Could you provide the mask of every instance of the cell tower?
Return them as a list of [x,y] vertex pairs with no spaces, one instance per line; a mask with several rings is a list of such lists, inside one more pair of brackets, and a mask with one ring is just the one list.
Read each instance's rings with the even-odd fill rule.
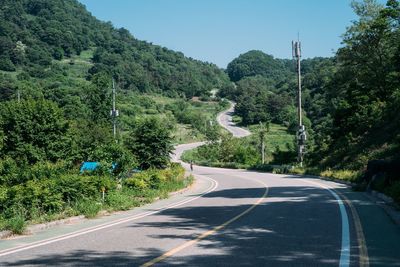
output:
[[110,112],[111,118],[112,116],[113,128],[113,133],[114,139],[117,143],[116,133],[117,135],[117,117],[119,116],[119,112],[116,108],[116,91],[114,79],[113,77],[112,82],[112,100],[113,104],[112,109]]
[[305,127],[302,122],[302,109],[301,102],[302,104],[301,95],[301,45],[300,40],[296,42],[292,41],[292,54],[293,58],[296,62],[297,77],[298,87],[298,92],[297,96],[298,104],[298,130],[297,134],[298,154],[298,162],[302,168],[305,152],[305,142],[307,138],[306,134],[306,130]]

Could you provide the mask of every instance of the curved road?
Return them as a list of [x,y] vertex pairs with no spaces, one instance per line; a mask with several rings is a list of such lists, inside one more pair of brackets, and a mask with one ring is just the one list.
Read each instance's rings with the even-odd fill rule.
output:
[[[381,209],[360,193],[354,193],[344,185],[312,178],[195,166],[193,174],[197,177],[195,184],[187,190],[171,197],[143,207],[110,216],[57,227],[33,235],[0,242],[0,266],[168,266],[172,265],[191,266],[399,266],[399,228],[392,223]],[[176,147],[176,160],[184,150],[200,144],[189,144]]]
[[235,125],[232,121],[232,116],[234,111],[235,103],[231,102],[230,101],[231,107],[227,110],[218,114],[217,118],[217,122],[223,127],[231,133],[234,137],[238,137],[238,138],[247,136],[251,134],[248,130],[239,127]]

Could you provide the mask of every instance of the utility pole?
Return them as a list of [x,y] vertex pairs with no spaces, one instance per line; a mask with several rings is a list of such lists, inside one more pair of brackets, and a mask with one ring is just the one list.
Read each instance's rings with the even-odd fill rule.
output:
[[117,117],[119,116],[119,112],[116,108],[116,91],[114,79],[113,77],[112,82],[112,109],[110,113],[111,117],[112,117],[113,127],[113,133],[114,139],[117,143],[118,142],[116,137],[117,131]]
[[259,134],[261,146],[261,154],[262,164],[265,164],[265,136],[266,134],[269,130],[269,122],[267,122],[267,126],[266,129],[264,124],[260,122],[260,129]]
[[21,97],[20,90],[17,90],[17,102],[20,103],[21,99]]
[[305,151],[306,131],[302,121],[302,109],[301,102],[302,104],[301,95],[301,44],[299,40],[296,42],[292,42],[292,55],[294,60],[296,60],[297,79],[298,85],[298,92],[297,96],[298,104],[298,130],[297,134],[298,152],[298,161],[301,168],[303,165],[303,163]]

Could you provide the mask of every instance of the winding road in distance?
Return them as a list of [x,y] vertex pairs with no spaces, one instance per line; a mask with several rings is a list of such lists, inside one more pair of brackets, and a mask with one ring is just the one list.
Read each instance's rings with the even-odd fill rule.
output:
[[231,133],[234,137],[238,137],[238,138],[247,136],[251,134],[248,130],[239,127],[235,125],[232,121],[232,116],[234,112],[235,103],[231,102],[229,102],[231,105],[229,109],[224,112],[219,113],[217,117],[217,122],[223,127]]
[[[196,182],[192,187],[167,199],[139,208],[110,216],[52,228],[33,235],[0,242],[0,266],[400,266],[400,228],[392,223],[382,209],[361,193],[352,192],[347,186],[314,178],[195,166],[193,173],[196,177]],[[243,136],[249,134],[230,124],[231,118],[228,111],[218,116],[218,121],[236,136]],[[178,160],[183,151],[198,146],[198,143],[177,146],[175,160]]]

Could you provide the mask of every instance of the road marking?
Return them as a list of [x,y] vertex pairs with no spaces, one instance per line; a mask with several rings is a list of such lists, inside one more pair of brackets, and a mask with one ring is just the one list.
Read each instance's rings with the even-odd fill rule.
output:
[[330,188],[325,185],[312,181],[300,179],[297,180],[301,181],[316,185],[325,189],[329,191],[334,197],[337,201],[340,210],[341,216],[342,230],[342,234],[341,251],[339,265],[341,267],[349,267],[350,265],[350,239],[349,222],[347,212],[344,204],[342,200],[334,190]]
[[265,199],[268,194],[268,189],[267,185],[263,182],[256,180],[250,179],[250,180],[259,182],[260,183],[264,185],[266,190],[265,191],[262,197],[258,199],[256,203],[255,203],[250,207],[238,215],[234,217],[220,225],[215,227],[212,229],[203,233],[199,236],[196,238],[186,242],[181,245],[174,248],[170,250],[158,257],[139,266],[142,267],[148,267],[153,265],[164,260],[165,259],[172,256],[182,250],[193,245],[211,235],[222,229],[237,220],[245,215],[251,211],[257,206]]
[[[364,234],[363,228],[358,214],[357,211],[354,206],[348,198],[344,195],[339,192],[335,191],[343,200],[348,206],[350,209],[351,213],[354,223],[356,232],[357,240],[359,251],[359,266],[362,267],[369,267],[369,260],[368,251]],[[327,187],[321,184],[315,182],[307,181],[316,184],[326,189],[327,189]]]
[[211,181],[212,183],[205,192],[198,195],[189,199],[180,201],[166,206],[153,211],[146,212],[117,220],[112,222],[102,224],[73,232],[56,237],[34,242],[28,245],[23,245],[8,249],[0,251],[0,257],[31,249],[53,243],[72,238],[93,232],[135,220],[155,214],[168,209],[174,208],[195,200],[215,190],[218,186],[218,182],[211,178],[205,176],[199,175],[194,175],[196,176],[205,178]]
[[366,244],[365,238],[361,221],[357,212],[354,206],[348,198],[344,195],[338,192],[337,192],[344,201],[350,208],[354,222],[356,231],[357,240],[359,247],[359,266],[362,267],[369,267],[369,261],[368,250]]

